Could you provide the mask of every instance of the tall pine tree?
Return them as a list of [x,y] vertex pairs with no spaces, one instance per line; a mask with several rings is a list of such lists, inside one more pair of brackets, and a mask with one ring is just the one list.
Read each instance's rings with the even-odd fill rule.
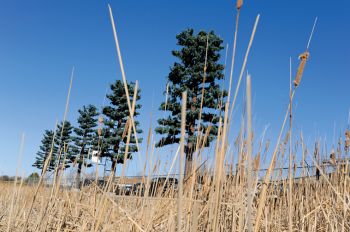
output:
[[87,167],[91,167],[91,163],[89,159],[89,150],[93,148],[93,144],[94,145],[98,139],[97,131],[96,126],[97,128],[97,119],[98,113],[96,107],[92,105],[87,105],[89,106],[84,106],[78,110],[79,114],[78,120],[78,127],[73,128],[74,134],[73,138],[74,144],[72,148],[72,154],[70,157],[71,161],[78,164],[77,170],[76,181],[76,186],[80,189],[80,183],[81,171],[83,166]]
[[56,151],[55,158],[55,163],[56,167],[58,164],[58,170],[65,170],[65,169],[70,167],[71,161],[72,149],[71,145],[72,139],[72,131],[73,127],[69,121],[65,121],[64,123],[62,122],[58,125],[56,131],[55,148],[57,152]]
[[[128,126],[132,126],[129,119],[130,114],[128,106],[127,99],[122,81],[118,80],[110,86],[112,93],[106,96],[110,101],[110,105],[103,108],[104,122],[104,127],[102,131],[101,156],[110,158],[112,162],[111,170],[114,172],[117,164],[125,163],[123,158],[132,159],[132,153],[137,151],[136,140],[132,129],[129,145],[127,157],[125,157],[125,149],[126,147]],[[133,99],[135,84],[132,82],[128,84],[128,89],[130,93],[130,98],[131,104],[134,100],[138,101],[140,98],[140,92],[139,88],[136,95],[136,99]],[[138,111],[142,106],[136,102],[135,106],[134,119],[137,134],[142,133],[142,130],[138,128],[140,123],[135,118],[139,113]],[[141,143],[142,139],[138,137],[138,142]]]
[[55,156],[54,156],[56,152],[55,146],[52,146],[53,138],[55,133],[51,130],[45,130],[44,134],[43,135],[43,139],[41,140],[41,144],[39,148],[39,150],[36,155],[36,159],[33,165],[32,166],[37,168],[41,170],[41,175],[43,172],[45,163],[50,154],[52,148],[52,153],[53,153],[49,163],[48,162],[47,171],[49,171],[49,172],[55,169]]
[[[205,146],[209,146],[210,142],[214,140],[217,134],[219,118],[219,112],[224,108],[220,101],[227,96],[227,92],[220,89],[219,80],[224,78],[223,72],[224,66],[219,63],[220,56],[220,52],[223,48],[221,39],[212,31],[208,33],[204,31],[194,34],[194,29],[189,29],[182,32],[176,36],[180,49],[172,52],[173,56],[179,59],[179,62],[175,62],[170,71],[168,78],[169,87],[167,105],[164,101],[160,106],[160,110],[165,110],[171,113],[166,117],[158,120],[159,126],[155,129],[158,134],[163,136],[157,144],[158,147],[180,142],[181,115],[181,98],[182,92],[187,91],[186,122],[186,132],[185,151],[186,155],[185,170],[185,175],[188,176],[192,168],[192,162],[198,136],[198,128],[200,108],[202,97],[203,79],[205,75],[204,91],[200,130],[204,134],[209,125],[212,125]],[[206,76],[204,73],[206,56],[207,50]]]

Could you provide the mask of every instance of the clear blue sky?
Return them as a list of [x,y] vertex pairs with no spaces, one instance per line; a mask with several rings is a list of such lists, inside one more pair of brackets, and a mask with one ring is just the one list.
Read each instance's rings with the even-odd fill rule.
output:
[[[26,133],[22,169],[27,175],[36,169],[31,167],[40,142],[43,130],[53,128],[56,120],[62,120],[71,69],[74,64],[76,72],[72,90],[71,103],[68,119],[75,123],[77,108],[90,103],[101,106],[107,84],[121,78],[117,60],[107,6],[109,2],[113,8],[128,81],[139,80],[142,91],[142,108],[140,120],[145,132],[148,128],[150,111],[154,112],[154,121],[161,115],[158,110],[159,102],[164,99],[163,93],[169,68],[174,61],[170,51],[176,48],[175,35],[190,26],[196,30],[213,30],[229,44],[231,52],[235,14],[234,1],[227,0],[217,1],[200,0],[156,1],[22,1],[0,1],[0,174],[15,175],[21,132]],[[265,125],[270,124],[268,136],[274,142],[288,102],[289,76],[289,57],[293,57],[294,73],[298,55],[304,51],[314,19],[318,16],[318,23],[311,46],[311,57],[307,65],[302,82],[295,101],[295,132],[303,130],[304,136],[312,142],[316,135],[324,137],[327,132],[328,141],[332,143],[334,123],[338,132],[346,127],[350,102],[350,68],[350,26],[350,2],[345,0],[329,1],[311,1],[295,0],[291,1],[245,1],[241,14],[236,67],[234,75],[235,85],[256,14],[260,13],[261,17],[247,68],[252,75],[254,107],[254,125],[259,135]],[[239,124],[239,117],[235,116],[235,124]],[[135,174],[137,169],[128,173]]]

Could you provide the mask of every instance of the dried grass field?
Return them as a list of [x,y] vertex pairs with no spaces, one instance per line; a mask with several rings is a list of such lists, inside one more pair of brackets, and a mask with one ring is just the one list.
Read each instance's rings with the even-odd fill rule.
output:
[[[254,198],[251,212],[247,211],[247,191],[246,180],[241,181],[241,176],[226,176],[220,182],[220,195],[213,191],[214,186],[209,177],[205,177],[200,191],[191,191],[191,184],[185,185],[183,195],[179,197],[178,192],[171,188],[163,192],[160,187],[151,197],[136,191],[126,195],[122,192],[119,196],[106,191],[95,185],[83,187],[81,191],[66,189],[57,190],[49,186],[40,187],[37,193],[35,186],[29,186],[23,183],[18,183],[15,188],[13,183],[1,183],[0,208],[0,225],[1,231],[174,231],[178,229],[182,231],[243,231],[251,223],[253,227],[259,224],[259,228],[255,227],[255,231],[288,231],[289,206],[292,208],[292,226],[294,231],[349,231],[350,216],[348,211],[349,183],[348,167],[347,165],[333,173],[330,177],[321,175],[319,180],[313,177],[300,179],[293,184],[293,194],[291,204],[288,197],[288,180],[278,181],[269,184],[267,190],[266,197],[261,198],[261,184],[254,180],[252,187]],[[262,216],[259,222],[255,221],[260,202],[264,202]],[[178,217],[179,211],[182,216],[180,222]],[[248,217],[252,218],[251,222],[247,222]],[[181,208],[179,208],[179,200],[181,200]]]

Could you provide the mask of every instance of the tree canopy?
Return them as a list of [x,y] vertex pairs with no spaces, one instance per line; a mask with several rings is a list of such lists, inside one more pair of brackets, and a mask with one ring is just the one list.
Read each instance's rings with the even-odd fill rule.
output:
[[[210,129],[207,141],[204,145],[207,146],[214,140],[217,134],[217,126],[220,116],[219,111],[223,109],[222,99],[227,96],[227,92],[221,89],[219,81],[224,78],[223,70],[224,66],[219,63],[220,57],[220,52],[223,48],[221,39],[211,31],[209,32],[201,31],[196,35],[193,29],[189,29],[182,32],[176,36],[179,49],[172,51],[172,55],[178,59],[171,68],[167,78],[168,84],[167,101],[161,104],[160,110],[169,112],[168,116],[158,120],[158,126],[155,131],[162,136],[157,145],[159,147],[175,143],[179,143],[180,139],[181,117],[181,98],[182,92],[187,91],[186,122],[186,142],[185,146],[186,158],[185,174],[189,172],[191,168],[192,157],[198,137],[205,132],[210,124]],[[200,130],[198,134],[198,126]]]
[[47,171],[53,171],[55,168],[55,156],[57,151],[56,147],[51,144],[55,141],[53,141],[54,133],[52,130],[45,130],[44,134],[43,135],[43,139],[41,140],[41,144],[39,148],[39,151],[37,152],[35,161],[33,165],[32,166],[37,168],[43,172],[44,165],[52,149],[52,156],[49,163],[48,162]]
[[[132,159],[132,153],[137,151],[135,135],[132,129],[129,145],[127,157],[125,157],[127,135],[128,127],[131,126],[130,114],[127,99],[122,81],[118,80],[110,86],[112,92],[106,96],[111,104],[103,108],[104,122],[104,127],[102,131],[101,157],[109,157],[112,161],[112,169],[114,170],[116,164],[124,163],[124,158]],[[127,84],[130,94],[130,102],[137,101],[140,99],[140,89],[137,90],[136,99],[133,99],[133,94],[135,87],[135,83],[132,82]],[[135,107],[134,117],[138,117],[141,105],[136,102]],[[137,134],[143,133],[139,126],[139,122],[134,119]],[[142,143],[142,138],[138,138],[138,142]]]

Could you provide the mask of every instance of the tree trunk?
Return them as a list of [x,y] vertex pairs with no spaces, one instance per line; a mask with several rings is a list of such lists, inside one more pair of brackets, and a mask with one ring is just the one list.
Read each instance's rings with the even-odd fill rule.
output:
[[193,163],[193,162],[194,144],[192,142],[188,142],[188,143],[185,150],[186,150],[186,156],[185,167],[184,180],[187,181],[190,177],[192,173]]
[[[184,180],[187,181],[190,177],[192,173],[193,161],[193,154],[195,149],[194,145],[195,146],[193,142],[189,141],[189,139],[188,139],[187,143],[186,152],[185,171],[184,176]],[[195,119],[191,119],[188,123],[188,134],[189,138],[193,136],[193,134],[194,136],[196,131],[195,124]],[[194,112],[195,112],[196,108],[197,96],[199,94],[196,94],[192,99],[191,106],[191,111]],[[192,90],[194,91],[197,93],[197,90]]]
[[185,171],[184,175],[185,173],[184,179],[185,181],[189,179],[192,173],[193,161],[193,153],[191,152],[187,152],[190,154],[186,154]]
[[112,162],[110,174],[111,176],[112,174],[111,178],[111,182],[107,190],[108,191],[113,190],[111,191],[115,192],[114,179],[115,181],[115,173],[117,162],[118,161],[114,158],[113,157]]
[[[117,163],[117,159],[114,157],[110,159],[112,160],[111,170],[112,178],[112,183],[114,183],[115,171]],[[120,141],[117,141],[119,142],[115,142],[117,143],[115,144],[113,149],[116,154],[118,154]],[[118,124],[119,126],[121,122],[119,120]]]
[[117,163],[117,160],[113,158],[112,161],[111,169],[112,179],[112,183],[114,181],[115,171]]
[[[77,189],[81,189],[81,173],[83,161],[84,157],[85,141],[84,141],[79,154],[79,160],[77,173],[75,183],[75,185]],[[86,136],[86,134],[84,134],[84,139]]]
[[[187,141],[187,146],[185,147],[186,155],[185,168],[184,179],[185,181],[189,179],[192,173],[193,159],[193,154],[195,150],[195,145],[193,142]],[[188,133],[189,137],[192,137],[195,133],[195,122],[190,122],[189,125],[189,129]]]
[[77,189],[81,189],[81,176],[82,162],[79,162],[78,167],[77,173],[76,175],[75,186]]

